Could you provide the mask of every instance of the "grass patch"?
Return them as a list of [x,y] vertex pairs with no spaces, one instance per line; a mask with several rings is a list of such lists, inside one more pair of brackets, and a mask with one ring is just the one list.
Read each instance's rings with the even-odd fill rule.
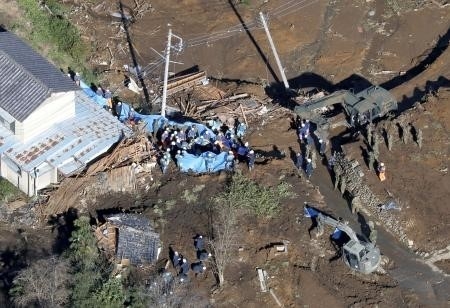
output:
[[295,195],[291,190],[291,185],[285,182],[282,182],[274,187],[265,187],[247,178],[241,174],[234,174],[225,192],[213,199],[219,206],[226,203],[233,207],[243,209],[259,216],[263,216],[270,217],[275,215],[279,210],[281,199],[294,197]]
[[7,202],[13,200],[17,198],[21,195],[21,191],[11,183],[5,179],[4,178],[0,178],[0,200],[4,202]]
[[48,55],[48,57],[58,65],[65,68],[69,66],[73,69],[80,72],[87,83],[96,82],[97,77],[85,65],[86,59],[88,52],[88,47],[82,39],[79,30],[67,19],[65,8],[56,0],[50,0],[44,1],[48,8],[44,8],[39,5],[39,1],[33,0],[17,0],[18,5],[23,11],[28,22],[29,21],[28,25],[22,25],[25,23],[18,22],[11,28],[21,31],[34,47],[40,50],[44,50]]
[[191,191],[187,189],[183,191],[183,196],[182,194],[181,199],[185,201],[186,203],[190,204],[194,203],[198,200],[197,193],[193,192],[195,191]]

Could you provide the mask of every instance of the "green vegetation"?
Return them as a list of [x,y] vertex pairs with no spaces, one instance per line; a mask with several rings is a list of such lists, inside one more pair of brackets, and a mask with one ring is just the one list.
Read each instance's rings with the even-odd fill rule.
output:
[[6,202],[16,198],[21,195],[21,194],[20,190],[11,183],[5,179],[4,178],[0,178],[0,200]]
[[[41,7],[38,0],[17,0],[19,7],[24,11],[26,18],[29,22],[29,26],[24,26],[19,21],[15,26],[18,30],[22,30],[31,44],[40,49],[44,49],[48,52],[48,56],[59,65],[63,67],[69,66],[81,72],[84,78],[88,82],[94,82],[96,78],[92,72],[84,66],[88,50],[87,45],[84,43],[78,30],[66,17],[66,13],[63,6],[61,6],[57,0],[49,0],[45,1],[46,7]],[[20,28],[25,27],[25,29]]]
[[202,191],[205,187],[204,183],[199,185],[197,185],[191,189],[193,190],[191,191],[187,189],[183,191],[183,195],[181,197],[186,203],[191,204],[197,202],[198,198],[198,193]]
[[291,186],[290,184],[283,182],[275,187],[264,187],[240,174],[236,173],[232,178],[225,192],[216,197],[214,200],[219,206],[226,204],[228,204],[233,207],[247,210],[259,216],[273,216],[278,212],[281,200],[284,198],[289,198],[296,195],[290,190]]
[[72,233],[70,240],[70,248],[61,256],[36,261],[26,268],[20,271],[14,280],[10,293],[15,304],[22,307],[32,307],[36,306],[43,307],[105,307],[118,308],[126,306],[133,307],[144,307],[145,302],[143,297],[136,296],[138,292],[131,286],[127,286],[121,275],[115,276],[111,264],[105,259],[96,246],[96,239],[91,229],[89,217],[81,217],[74,222],[76,228]]

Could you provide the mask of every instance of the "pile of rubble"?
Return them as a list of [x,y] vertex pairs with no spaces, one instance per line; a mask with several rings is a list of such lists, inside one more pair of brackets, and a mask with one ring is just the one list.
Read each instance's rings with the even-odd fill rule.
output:
[[21,205],[16,207],[4,204],[0,208],[0,221],[19,228],[25,226],[34,228],[38,226],[40,222],[40,207],[33,202],[25,203],[24,201]]
[[334,166],[335,174],[338,174],[340,179],[339,188],[344,195],[347,191],[350,198],[358,198],[362,206],[361,210],[367,214],[376,218],[380,222],[384,224],[388,230],[400,239],[404,243],[409,244],[404,228],[395,212],[383,209],[383,205],[386,204],[392,203],[393,200],[380,200],[380,198],[373,193],[363,179],[364,175],[357,160],[350,160],[341,153],[336,153]]

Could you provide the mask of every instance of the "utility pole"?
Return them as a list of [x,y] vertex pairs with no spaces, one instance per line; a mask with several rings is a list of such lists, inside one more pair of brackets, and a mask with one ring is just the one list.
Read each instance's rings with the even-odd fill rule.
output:
[[262,12],[260,12],[260,17],[267,36],[274,55],[276,60],[277,65],[280,71],[281,76],[285,87],[287,89],[289,89],[289,85],[280,60],[277,52],[272,38],[270,33],[264,16]]
[[[165,116],[166,112],[167,92],[168,78],[169,72],[170,56],[171,48],[173,48],[177,51],[180,52],[182,49],[182,38],[173,34],[171,28],[169,28],[167,44],[165,54],[165,66],[164,77],[163,92],[161,108],[161,116]],[[179,41],[178,46],[172,46],[172,37],[176,37]]]

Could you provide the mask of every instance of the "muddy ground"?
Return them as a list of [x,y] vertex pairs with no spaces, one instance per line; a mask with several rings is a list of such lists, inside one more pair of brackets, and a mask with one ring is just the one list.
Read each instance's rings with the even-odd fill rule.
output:
[[[123,1],[126,14],[135,15],[135,21],[127,27],[137,61],[143,68],[159,59],[153,49],[163,52],[169,23],[175,33],[183,38],[186,44],[182,52],[174,55],[173,60],[184,63],[170,66],[170,71],[175,73],[196,65],[210,76],[227,81],[227,90],[237,93],[245,91],[263,97],[266,92],[273,97],[270,85],[280,79],[268,42],[258,21],[258,11],[268,12],[270,29],[291,87],[316,87],[328,90],[339,88],[361,89],[372,83],[383,85],[394,93],[402,109],[410,108],[414,103],[424,101],[423,107],[405,113],[406,120],[423,131],[424,139],[422,149],[412,140],[406,145],[398,139],[391,152],[384,146],[380,147],[382,160],[387,164],[387,182],[380,183],[375,174],[365,170],[365,180],[381,199],[389,191],[402,206],[402,211],[394,213],[413,243],[409,250],[428,253],[447,247],[450,243],[450,214],[447,201],[450,195],[449,165],[450,81],[450,54],[449,45],[450,9],[431,4],[414,6],[415,1],[348,0],[328,1],[250,1],[246,4],[237,4],[234,11],[227,1],[209,0],[159,1],[150,1],[151,9],[140,15],[134,1]],[[336,306],[368,306],[393,307],[430,305],[426,297],[400,285],[392,274],[363,277],[350,273],[341,261],[327,262],[335,253],[327,238],[311,240],[308,231],[311,222],[301,216],[303,201],[311,202],[333,213],[333,204],[326,204],[316,186],[331,185],[330,179],[318,174],[308,182],[298,176],[289,158],[289,147],[297,152],[298,146],[294,132],[289,130],[289,112],[252,123],[248,140],[255,149],[270,151],[274,145],[288,154],[286,159],[273,159],[265,165],[257,165],[253,173],[247,175],[266,185],[274,185],[282,178],[292,184],[298,198],[284,201],[279,216],[268,220],[242,215],[240,243],[226,276],[228,283],[224,289],[210,296],[209,292],[215,281],[211,272],[195,281],[193,291],[208,297],[219,307],[274,307],[275,303],[269,294],[260,293],[255,267],[265,267],[270,277],[269,284],[285,306],[296,307],[307,304],[311,307]],[[145,213],[153,219],[166,247],[171,244],[193,259],[192,238],[196,233],[208,234],[208,202],[224,185],[225,175],[191,177],[174,172],[164,177],[156,175],[150,190],[138,195],[108,195],[97,199],[99,208],[118,206],[128,209],[131,197],[134,205],[145,206]],[[119,11],[116,1],[98,1],[94,4],[75,0],[65,2],[72,7],[70,17],[93,47],[90,65],[103,73],[101,83],[129,101],[143,101],[122,86],[122,65],[133,63],[121,20],[110,15]],[[282,240],[289,240],[289,254],[268,259],[265,245]],[[0,15],[7,26],[20,14],[13,1],[6,1],[0,8]],[[346,153],[366,166],[361,154],[362,140],[344,145]],[[202,184],[206,187],[198,193],[196,202],[188,203],[181,196]],[[161,64],[152,67],[153,82],[161,78],[162,68]],[[448,274],[448,260],[434,263]],[[239,31],[240,17],[250,32]],[[378,130],[395,122],[381,122],[376,125]],[[446,305],[450,299],[444,296],[438,304]],[[157,84],[149,83],[149,87],[157,89]]]

